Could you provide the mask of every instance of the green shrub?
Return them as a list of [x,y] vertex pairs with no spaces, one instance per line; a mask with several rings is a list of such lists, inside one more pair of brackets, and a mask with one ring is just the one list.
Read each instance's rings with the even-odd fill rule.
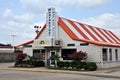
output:
[[15,62],[15,66],[19,66],[20,63],[21,65],[21,61],[17,60]]
[[65,62],[61,61],[57,63],[57,66],[60,68],[64,67],[64,63]]
[[23,64],[27,66],[27,65],[32,67],[32,61],[30,60],[25,60],[24,59]]
[[71,62],[70,63],[70,67],[75,68],[76,67],[76,63],[73,61]]
[[32,67],[33,59],[33,57],[29,56],[28,56],[23,60],[23,64],[27,65]]
[[80,62],[80,64],[81,68],[85,68],[86,66],[86,62]]
[[72,61],[74,62],[70,62],[70,67],[72,67],[74,69],[79,69],[83,68],[83,62],[78,62]]
[[97,66],[95,62],[87,62],[85,68],[87,70],[91,71],[95,71],[97,68]]
[[34,68],[35,67],[43,67],[44,66],[44,62],[40,60],[33,60],[32,64]]
[[70,67],[70,62],[64,62],[64,67],[68,67],[66,68]]
[[40,61],[40,67],[46,66],[45,65],[44,61]]
[[77,63],[75,67],[77,68],[75,69],[81,69],[82,68],[80,63],[79,63],[78,64]]

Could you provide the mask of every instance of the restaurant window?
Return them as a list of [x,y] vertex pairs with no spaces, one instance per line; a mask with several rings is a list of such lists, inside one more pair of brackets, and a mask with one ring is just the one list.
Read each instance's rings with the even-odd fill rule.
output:
[[67,44],[67,46],[75,46],[75,44]]
[[64,61],[65,60],[72,60],[71,57],[71,53],[72,55],[75,51],[76,53],[76,49],[62,49],[62,54],[61,55]]
[[43,49],[39,50],[41,49],[36,49],[34,50],[33,51],[33,58],[36,59],[45,59],[45,50]]
[[112,58],[112,49],[109,49],[109,59],[111,62]]
[[118,51],[119,50],[115,49],[115,58],[117,62],[118,60]]
[[108,60],[107,57],[107,48],[104,48],[102,49],[103,61],[107,61]]
[[80,46],[88,46],[90,44],[85,42],[84,43],[80,43]]

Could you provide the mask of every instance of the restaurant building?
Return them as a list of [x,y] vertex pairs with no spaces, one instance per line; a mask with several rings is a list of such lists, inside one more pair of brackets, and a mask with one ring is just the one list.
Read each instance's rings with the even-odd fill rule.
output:
[[19,45],[16,47],[22,49],[24,53],[28,53],[27,54],[32,56],[37,59],[41,58],[45,61],[45,65],[47,66],[51,66],[54,65],[49,58],[53,54],[57,54],[60,56],[60,60],[63,61],[71,61],[70,56],[73,52],[81,51],[86,52],[88,56],[87,61],[95,62],[97,64],[98,68],[107,68],[120,66],[120,39],[112,32],[111,31],[96,27],[82,23],[68,19],[61,17],[58,16],[57,13],[54,8],[50,8],[47,10],[46,17],[46,22],[45,24],[40,30],[37,34],[37,35],[34,39]]
[[3,62],[14,62],[15,61],[15,57],[14,48],[11,46],[0,46],[0,63]]

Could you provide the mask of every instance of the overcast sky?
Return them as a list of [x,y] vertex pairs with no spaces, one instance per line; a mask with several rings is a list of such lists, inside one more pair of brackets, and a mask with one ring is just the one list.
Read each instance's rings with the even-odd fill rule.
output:
[[78,21],[83,23],[88,24],[105,29],[110,30],[114,33],[120,38],[120,0],[0,0],[0,43],[9,44],[9,43],[12,44],[13,39],[11,35],[16,35],[14,39],[14,45],[17,45],[21,43],[25,42],[34,38],[36,34],[35,32],[34,25],[44,26],[43,25],[46,20],[45,21],[46,16],[45,16],[47,8],[52,7],[54,7],[56,10],[59,16],[70,19]]

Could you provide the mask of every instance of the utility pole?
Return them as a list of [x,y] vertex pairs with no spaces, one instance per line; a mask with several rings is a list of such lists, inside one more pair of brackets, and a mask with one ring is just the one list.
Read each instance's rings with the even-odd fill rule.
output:
[[15,45],[14,44],[14,38],[17,36],[14,34],[10,35],[12,36],[12,42],[13,48],[13,50]]

